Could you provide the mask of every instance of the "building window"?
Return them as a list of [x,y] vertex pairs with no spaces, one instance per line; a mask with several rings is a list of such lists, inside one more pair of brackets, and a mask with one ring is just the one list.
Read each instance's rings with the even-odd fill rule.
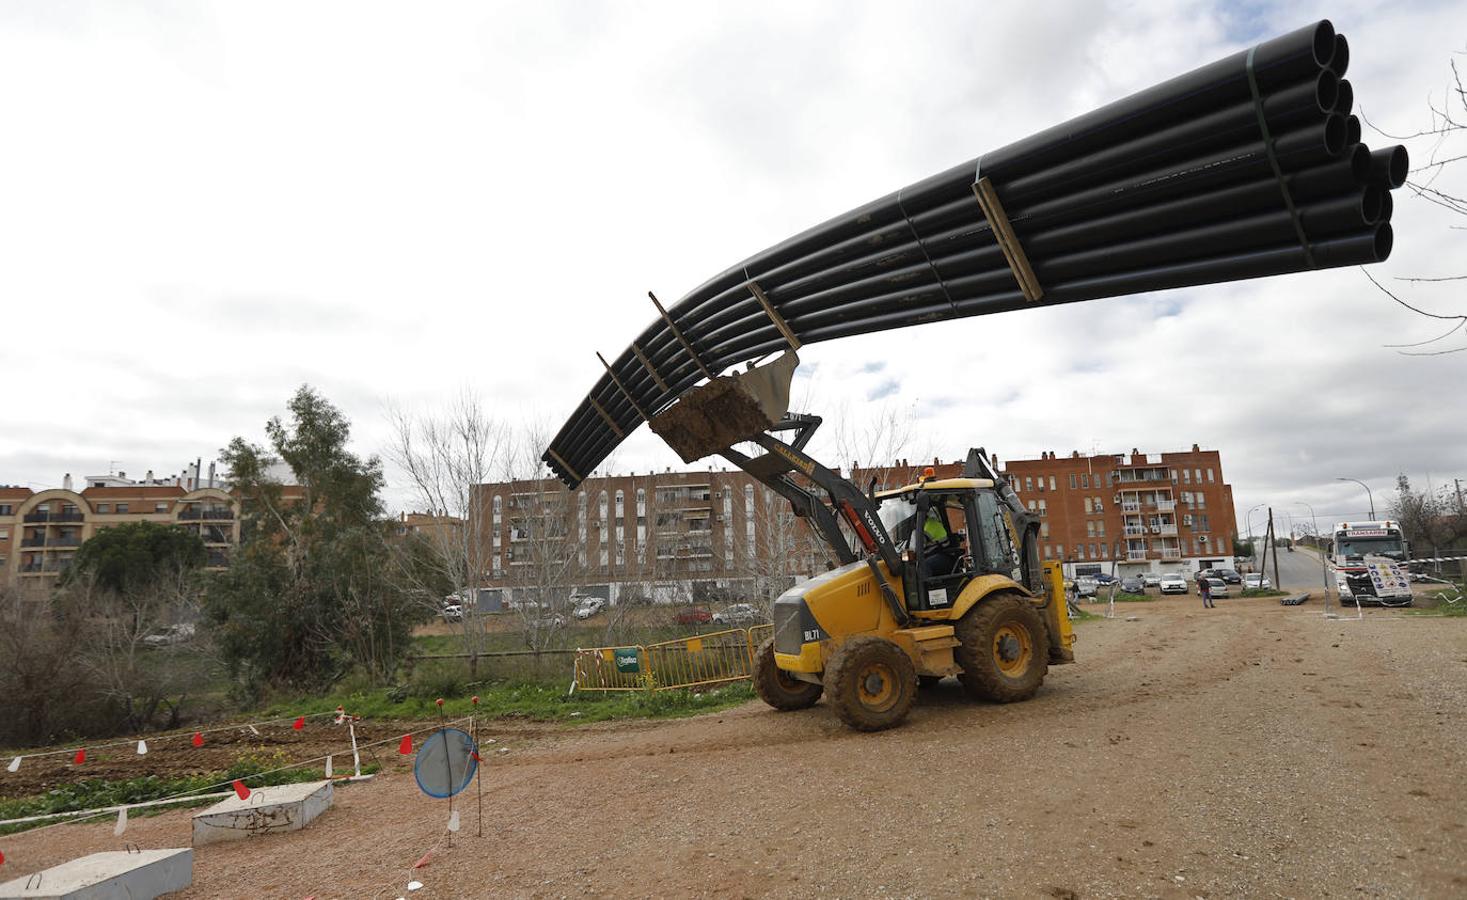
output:
[[1047,516],[1047,504],[1046,500],[1042,499],[1039,502],[1039,516]]
[[1104,509],[1102,498],[1097,496],[1098,497],[1093,498],[1095,512],[1098,514],[1102,513]]
[[754,559],[756,555],[756,543],[754,505],[754,489],[752,485],[745,485],[745,533],[746,545],[745,554],[748,559]]
[[1047,539],[1050,535],[1050,525],[1046,522],[1041,524],[1041,537]]
[[117,503],[116,508],[116,512],[119,514],[124,514],[128,513],[129,509],[129,505],[126,503]]
[[1214,483],[1214,472],[1212,468],[1206,469],[1207,483]]
[[1036,501],[1030,499],[1027,503],[1028,510],[1032,513],[1037,512],[1037,506]]
[[1065,554],[1064,545],[1062,544],[1056,544],[1056,554],[1057,558],[1063,559]]
[[168,504],[165,502],[155,502],[155,513],[166,513],[168,509]]
[[1087,537],[1095,537],[1095,521],[1091,520],[1086,522]]
[[1189,470],[1183,469],[1182,474],[1183,478],[1182,479],[1183,483],[1190,484],[1190,474]]
[[1087,516],[1093,514],[1093,502],[1091,497],[1085,497],[1083,501],[1084,511]]
[[0,529],[0,540],[9,540],[9,529]]
[[1092,559],[1099,559],[1100,555],[1097,551],[1097,544],[1090,544],[1090,555]]
[[6,516],[13,515],[13,505],[9,504],[0,504],[0,515],[4,515]]
[[1088,473],[1080,475],[1081,483],[1081,487],[1084,489],[1088,489],[1090,486],[1090,477]]
[[1073,473],[1069,475],[1069,485],[1070,489],[1075,490],[1078,486],[1078,476]]
[[1031,476],[1025,476],[1024,480],[1025,484],[1025,491],[1033,491],[1033,480]]
[[1043,554],[1045,559],[1047,560],[1052,558],[1051,547],[1049,544],[1045,544],[1043,548]]
[[1203,513],[1199,515],[1200,526],[1199,529],[1202,532],[1210,532],[1209,514]]
[[1096,522],[1096,537],[1105,537],[1105,522],[1103,519]]
[[1056,484],[1056,480],[1054,476],[1049,476],[1049,490],[1053,491],[1057,489]]
[[111,511],[111,503],[98,503],[96,507],[96,512],[100,514],[109,514]]
[[1196,483],[1200,485],[1203,479],[1202,477],[1202,473],[1200,469],[1193,469],[1194,476]]

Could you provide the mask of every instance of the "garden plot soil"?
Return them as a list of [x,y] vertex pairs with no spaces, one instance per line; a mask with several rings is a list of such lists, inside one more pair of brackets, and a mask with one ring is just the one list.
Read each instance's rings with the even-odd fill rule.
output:
[[[1055,669],[1035,700],[1008,706],[968,703],[951,680],[925,694],[904,728],[870,736],[845,731],[824,704],[800,713],[777,714],[758,703],[693,719],[582,729],[547,728],[531,736],[491,727],[481,839],[472,789],[461,801],[464,830],[446,843],[447,802],[425,798],[401,767],[372,782],[339,789],[335,807],[303,832],[202,848],[195,858],[195,886],[182,897],[399,897],[411,877],[426,885],[414,898],[616,896],[1192,897],[1287,896],[1461,897],[1467,889],[1467,622],[1369,610],[1363,622],[1325,621],[1317,601],[1295,609],[1267,599],[1223,601],[1209,612],[1189,598],[1125,606],[1122,618],[1082,624],[1076,665]],[[119,843],[108,822],[0,838],[9,878]],[[134,821],[125,838],[145,847],[187,846],[187,811]],[[410,866],[435,847],[425,868]]]

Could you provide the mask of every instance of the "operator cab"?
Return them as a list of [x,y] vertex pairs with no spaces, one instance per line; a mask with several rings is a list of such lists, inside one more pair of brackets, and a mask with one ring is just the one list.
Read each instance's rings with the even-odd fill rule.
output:
[[903,578],[908,610],[916,611],[944,609],[951,606],[969,580],[982,574],[997,574],[1012,578],[1019,574],[1013,527],[990,479],[954,478],[939,480],[925,479],[917,484],[877,494],[880,518],[907,563]]

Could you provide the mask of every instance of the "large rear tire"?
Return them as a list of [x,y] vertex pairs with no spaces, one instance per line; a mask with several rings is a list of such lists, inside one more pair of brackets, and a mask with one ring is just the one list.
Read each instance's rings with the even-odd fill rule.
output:
[[1013,593],[999,593],[981,600],[960,619],[955,629],[960,646],[955,649],[955,656],[963,671],[958,678],[970,696],[1002,703],[1021,701],[1031,698],[1042,684],[1048,668],[1048,633],[1038,611],[1027,598]]
[[819,700],[823,692],[823,685],[799,680],[779,669],[775,662],[773,637],[762,642],[756,653],[753,681],[756,692],[761,699],[776,710],[791,711],[809,708]]
[[907,716],[915,699],[917,684],[915,669],[909,656],[893,642],[876,636],[864,635],[848,639],[837,651],[827,666],[825,686],[839,718],[852,729],[868,732],[891,728],[901,723]]

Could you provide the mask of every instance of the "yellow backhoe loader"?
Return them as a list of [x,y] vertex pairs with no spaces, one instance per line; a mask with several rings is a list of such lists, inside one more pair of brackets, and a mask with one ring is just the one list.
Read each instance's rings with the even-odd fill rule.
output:
[[[877,492],[874,479],[865,491],[803,451],[821,420],[816,416],[788,413],[789,384],[798,361],[792,352],[764,366],[717,378],[693,390],[651,420],[651,427],[688,462],[718,453],[784,497],[830,546],[841,565],[789,588],[773,605],[774,635],[757,650],[754,683],[759,696],[778,711],[810,708],[824,695],[847,726],[866,732],[897,726],[909,713],[919,686],[955,675],[971,697],[1000,702],[1024,701],[1037,693],[1050,665],[1073,662],[1072,635],[1059,563],[1038,562],[1038,524],[979,447],[969,452],[962,477],[938,479],[927,473],[914,484]],[[747,441],[764,451],[750,456],[734,447]]]

